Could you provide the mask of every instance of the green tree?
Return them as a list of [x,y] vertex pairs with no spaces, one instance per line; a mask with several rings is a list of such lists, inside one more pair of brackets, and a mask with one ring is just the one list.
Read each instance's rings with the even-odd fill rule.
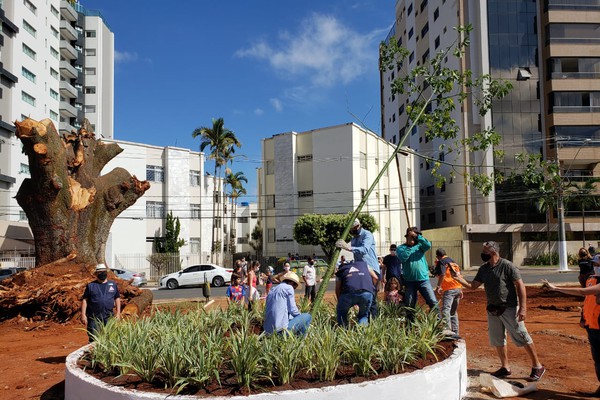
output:
[[247,193],[246,189],[243,187],[243,183],[247,183],[247,179],[242,171],[234,173],[228,172],[225,178],[225,185],[229,186],[230,191],[225,194],[231,199],[232,207],[230,227],[230,243],[229,247],[231,254],[235,254],[235,230],[234,228],[236,220],[237,201],[239,197]]
[[[385,71],[397,71],[397,76],[391,84],[392,95],[407,94],[410,101],[405,108],[409,117],[403,129],[407,133],[417,126],[421,127],[428,141],[439,138],[444,141],[438,150],[448,155],[455,154],[455,161],[461,153],[484,153],[491,149],[497,158],[503,157],[503,153],[493,147],[500,143],[500,135],[492,128],[486,128],[480,132],[472,133],[468,136],[460,134],[460,124],[451,116],[457,107],[469,107],[474,106],[479,115],[484,116],[490,111],[493,101],[508,94],[512,87],[511,83],[494,79],[488,74],[475,78],[469,69],[454,70],[446,65],[464,65],[463,58],[470,42],[469,37],[472,26],[456,27],[457,39],[448,47],[443,49],[416,67],[409,70],[411,52],[400,46],[395,38],[380,45],[380,70]],[[429,161],[432,166],[431,172],[439,186],[458,172],[463,174],[467,183],[486,197],[491,192],[495,184],[503,181],[503,174],[491,172],[488,165],[481,164],[453,165],[448,156],[443,160],[413,152],[417,156]],[[400,151],[408,135],[404,135],[352,214],[341,236],[348,236],[352,219],[358,216],[374,189]],[[339,250],[335,250],[332,255],[328,269],[322,280],[327,281],[333,274]],[[313,309],[320,307],[327,286],[322,284],[313,305]],[[448,176],[445,176],[441,165],[450,165]],[[450,56],[456,57],[457,61],[447,61]]]
[[585,214],[586,210],[600,210],[600,196],[598,196],[599,191],[596,185],[600,182],[600,178],[589,178],[582,182],[571,182],[568,191],[571,195],[567,204],[567,208],[581,210],[582,218],[582,229],[583,237],[582,239],[583,247],[586,247],[585,232]]
[[[298,218],[294,226],[294,230],[293,234],[294,238],[299,244],[304,245],[320,246],[327,258],[330,259],[335,251],[335,241],[343,236],[344,227],[348,224],[352,213],[344,215],[336,214],[307,214]],[[374,217],[366,213],[361,213],[358,217],[361,223],[362,227],[372,232],[379,229]],[[348,242],[352,236],[346,234],[345,238]]]
[[185,240],[179,238],[180,230],[180,222],[179,217],[173,217],[172,212],[168,212],[165,224],[165,233],[164,237],[154,243],[156,243],[156,249],[157,253],[174,253],[178,254],[181,247],[185,245]]
[[224,118],[212,119],[212,127],[200,127],[195,129],[192,133],[192,138],[201,137],[200,151],[204,151],[208,147],[210,151],[208,158],[214,160],[213,191],[213,219],[211,239],[211,261],[214,261],[214,253],[219,251],[215,245],[215,240],[216,222],[219,217],[216,214],[218,199],[222,196],[218,195],[217,186],[217,177],[221,178],[221,167],[226,164],[230,156],[235,152],[235,148],[241,147],[241,144],[236,137],[234,132],[224,127]]
[[250,235],[250,239],[249,244],[255,252],[257,258],[260,257],[263,247],[263,229],[260,223],[258,221]]

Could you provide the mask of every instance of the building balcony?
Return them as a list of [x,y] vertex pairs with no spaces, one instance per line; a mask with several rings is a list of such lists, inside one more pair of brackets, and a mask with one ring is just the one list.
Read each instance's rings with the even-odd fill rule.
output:
[[67,61],[61,61],[60,64],[60,71],[61,75],[65,77],[70,79],[74,79],[78,77],[78,72],[76,68]]
[[76,98],[77,96],[77,91],[73,85],[72,85],[68,82],[64,80],[60,80],[60,92],[64,97],[71,98]]
[[552,113],[600,113],[600,106],[552,106]]
[[62,56],[66,59],[70,60],[78,58],[77,57],[77,53],[75,49],[69,42],[65,40],[61,40],[60,43],[60,52]]
[[76,128],[69,123],[67,122],[59,122],[59,133],[63,134],[64,133],[71,133],[72,131],[76,131]]
[[67,39],[68,40],[75,40],[79,37],[77,32],[71,24],[66,20],[61,20],[60,23],[60,32],[63,38]]
[[60,11],[61,11],[61,15],[67,20],[72,21],[76,21],[77,19],[77,12],[73,6],[66,0],[61,0]]
[[545,10],[568,10],[579,11],[600,10],[600,2],[597,0],[545,0]]
[[77,116],[77,109],[72,105],[66,102],[62,101],[61,101],[59,106],[60,110],[59,110],[61,115],[68,118],[73,118]]

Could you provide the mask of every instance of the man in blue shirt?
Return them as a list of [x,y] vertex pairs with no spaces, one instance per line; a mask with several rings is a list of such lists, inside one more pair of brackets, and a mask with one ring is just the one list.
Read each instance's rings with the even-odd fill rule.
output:
[[406,232],[406,242],[399,247],[397,251],[398,257],[402,264],[402,270],[405,286],[405,305],[413,309],[417,302],[417,293],[421,293],[429,308],[437,307],[437,300],[433,291],[429,278],[429,268],[424,254],[431,248],[431,242],[422,236],[421,232],[415,227],[409,227]]
[[336,311],[338,324],[344,327],[348,326],[348,312],[351,307],[358,305],[359,309],[357,315],[358,324],[362,325],[366,325],[368,321],[369,310],[374,299],[373,290],[373,286],[377,282],[378,278],[374,271],[367,266],[366,262],[362,261],[356,261],[354,262],[342,265],[336,273],[337,277],[335,291],[338,302]]
[[385,285],[387,281],[394,277],[398,280],[401,285],[403,284],[402,271],[402,267],[396,253],[397,249],[397,244],[391,244],[389,249],[390,253],[383,258],[383,262],[384,268],[381,275],[382,275],[383,284]]
[[[365,261],[369,268],[370,269],[374,270],[378,281],[381,275],[379,263],[377,259],[375,242],[373,234],[369,231],[361,227],[360,221],[356,218],[349,233],[353,236],[349,245],[342,239],[337,240],[336,247],[346,250],[353,253],[355,261]],[[371,317],[376,317],[378,312],[377,305],[377,282],[375,282],[373,290],[373,301],[372,301],[369,313]]]
[[294,290],[299,286],[299,279],[296,273],[288,272],[281,277],[281,283],[270,290],[266,299],[265,318],[263,324],[263,328],[265,333],[269,334],[281,332],[287,330],[300,335],[304,335],[310,324],[312,318],[310,314],[304,313],[300,313],[296,305]]
[[[105,325],[109,319],[114,315],[119,318],[121,310],[120,296],[116,282],[107,279],[107,268],[105,264],[98,264],[95,269],[96,280],[88,284],[85,289],[83,296],[81,308],[81,320],[83,324],[87,326],[87,330],[90,344],[94,339],[93,337],[101,325]],[[116,313],[112,313],[114,308],[116,308]]]

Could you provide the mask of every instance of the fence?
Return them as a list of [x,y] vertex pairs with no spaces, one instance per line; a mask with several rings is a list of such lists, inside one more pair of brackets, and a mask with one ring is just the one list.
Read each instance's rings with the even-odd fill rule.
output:
[[2,257],[0,260],[0,268],[23,268],[30,269],[35,266],[35,257]]

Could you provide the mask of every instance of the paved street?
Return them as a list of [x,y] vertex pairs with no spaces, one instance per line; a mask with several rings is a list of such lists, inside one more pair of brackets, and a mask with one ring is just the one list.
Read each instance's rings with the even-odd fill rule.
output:
[[[540,282],[540,279],[545,278],[554,283],[577,283],[578,270],[571,269],[569,272],[559,273],[557,269],[543,268],[523,268],[521,272],[525,284],[536,284]],[[147,288],[153,289],[154,301],[161,301],[202,298],[202,286],[181,288],[173,290],[169,290],[163,289],[159,290],[155,287],[150,286]],[[226,292],[227,286],[219,288],[211,288],[211,297],[224,297]],[[463,272],[469,281],[476,275],[476,270],[468,270]],[[334,291],[334,281],[331,281],[328,286],[328,291]],[[432,280],[433,287],[436,285],[436,281]],[[264,286],[259,289],[264,290]]]

